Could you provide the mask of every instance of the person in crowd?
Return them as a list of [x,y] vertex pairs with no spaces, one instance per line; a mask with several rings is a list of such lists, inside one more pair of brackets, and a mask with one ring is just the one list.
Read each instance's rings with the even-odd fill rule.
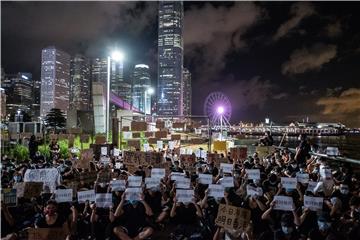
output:
[[29,150],[29,156],[31,160],[34,160],[35,158],[36,153],[38,150],[39,142],[36,140],[35,135],[32,135],[30,138],[28,146]]
[[271,131],[266,131],[265,134],[266,135],[259,139],[260,146],[261,145],[266,146],[272,146],[274,143],[273,137],[272,136],[270,132]]

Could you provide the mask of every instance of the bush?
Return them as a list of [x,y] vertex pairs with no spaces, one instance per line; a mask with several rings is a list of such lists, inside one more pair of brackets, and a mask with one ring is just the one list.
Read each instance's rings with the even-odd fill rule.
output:
[[42,145],[38,147],[38,150],[40,153],[42,155],[47,159],[51,158],[50,157],[50,150],[49,146],[45,145]]
[[16,160],[17,161],[24,161],[29,159],[29,152],[28,148],[20,144],[17,144],[13,150],[13,156]]
[[62,140],[58,141],[58,142],[60,149],[60,157],[65,159],[69,158],[68,140]]

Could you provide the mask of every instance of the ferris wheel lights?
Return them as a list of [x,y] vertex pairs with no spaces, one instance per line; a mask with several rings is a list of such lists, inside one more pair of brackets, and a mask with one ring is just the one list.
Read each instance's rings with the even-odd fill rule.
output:
[[217,109],[217,113],[221,115],[222,114],[224,113],[224,107],[223,106],[219,106]]

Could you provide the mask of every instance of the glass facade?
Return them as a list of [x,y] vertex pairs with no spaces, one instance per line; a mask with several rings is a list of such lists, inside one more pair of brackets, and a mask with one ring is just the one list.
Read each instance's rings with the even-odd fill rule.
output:
[[183,2],[166,2],[160,1],[159,6],[158,53],[158,92],[157,111],[158,115],[171,115],[169,116],[183,115],[183,100],[182,87],[183,49]]
[[183,115],[188,116],[186,115],[191,115],[192,108],[191,103],[192,105],[192,95],[191,78],[191,74],[188,69],[184,68],[183,71],[183,83],[182,87],[183,97]]
[[133,74],[133,89],[132,93],[133,99],[133,106],[138,109],[142,112],[146,112],[146,114],[150,114],[151,112],[151,95],[147,93],[147,90],[150,89],[151,85],[149,66],[144,64],[139,64],[135,66]]

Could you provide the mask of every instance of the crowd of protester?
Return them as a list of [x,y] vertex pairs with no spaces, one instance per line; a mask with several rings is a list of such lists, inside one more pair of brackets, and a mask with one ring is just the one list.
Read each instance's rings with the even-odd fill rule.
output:
[[[186,171],[179,157],[171,150],[164,150],[164,160],[171,165],[171,172],[185,173],[190,180],[195,193],[192,202],[183,204],[177,200],[175,183],[167,176],[162,179],[159,187],[144,189],[139,200],[127,201],[125,191],[113,191],[108,183],[96,181],[92,183],[79,182],[78,191],[93,189],[98,193],[113,192],[113,206],[109,208],[100,208],[93,202],[78,203],[74,201],[70,203],[57,203],[52,193],[46,188],[38,197],[30,199],[19,199],[16,207],[8,207],[2,201],[1,212],[1,237],[5,239],[23,239],[27,228],[52,228],[65,227],[69,229],[68,239],[209,239],[217,240],[224,239],[309,239],[313,240],[352,239],[360,239],[360,183],[356,169],[344,164],[333,166],[326,160],[309,155],[310,146],[303,136],[295,154],[286,149],[276,150],[271,154],[259,159],[257,152],[242,161],[234,161],[229,154],[222,155],[223,161],[234,165],[232,174],[225,173],[212,161],[198,158],[194,165],[195,172]],[[68,159],[61,159],[56,141],[51,143],[51,158],[47,159],[38,152],[31,152],[31,160],[20,163],[4,155],[1,160],[1,188],[12,188],[15,184],[23,181],[26,169],[57,168],[61,176],[61,183],[56,189],[68,188],[62,183],[73,181],[82,169],[76,169],[72,164],[78,159],[74,154]],[[247,228],[232,230],[219,227],[215,223],[220,203],[247,209],[251,211],[251,219]],[[212,175],[213,183],[219,183],[224,176],[233,176],[235,187],[225,188],[223,199],[216,199],[208,195],[208,186],[198,183],[199,173]],[[121,157],[111,157],[110,164],[106,165],[96,161],[96,172],[111,171],[111,179],[126,179],[130,174]],[[313,190],[307,188],[307,184],[298,183],[296,189],[285,189],[280,182],[280,177],[295,177],[297,173],[308,173],[311,181],[319,182]],[[291,211],[274,210],[274,195],[291,196],[294,203]],[[322,211],[313,211],[304,207],[304,196],[324,197]],[[259,169],[262,177],[256,181],[248,179],[245,169]],[[261,189],[263,194],[250,196],[246,190],[247,184]],[[324,178],[320,173],[320,168],[331,168],[332,177]],[[141,165],[133,174],[145,178],[146,170]],[[114,167],[119,161],[120,169]]]

